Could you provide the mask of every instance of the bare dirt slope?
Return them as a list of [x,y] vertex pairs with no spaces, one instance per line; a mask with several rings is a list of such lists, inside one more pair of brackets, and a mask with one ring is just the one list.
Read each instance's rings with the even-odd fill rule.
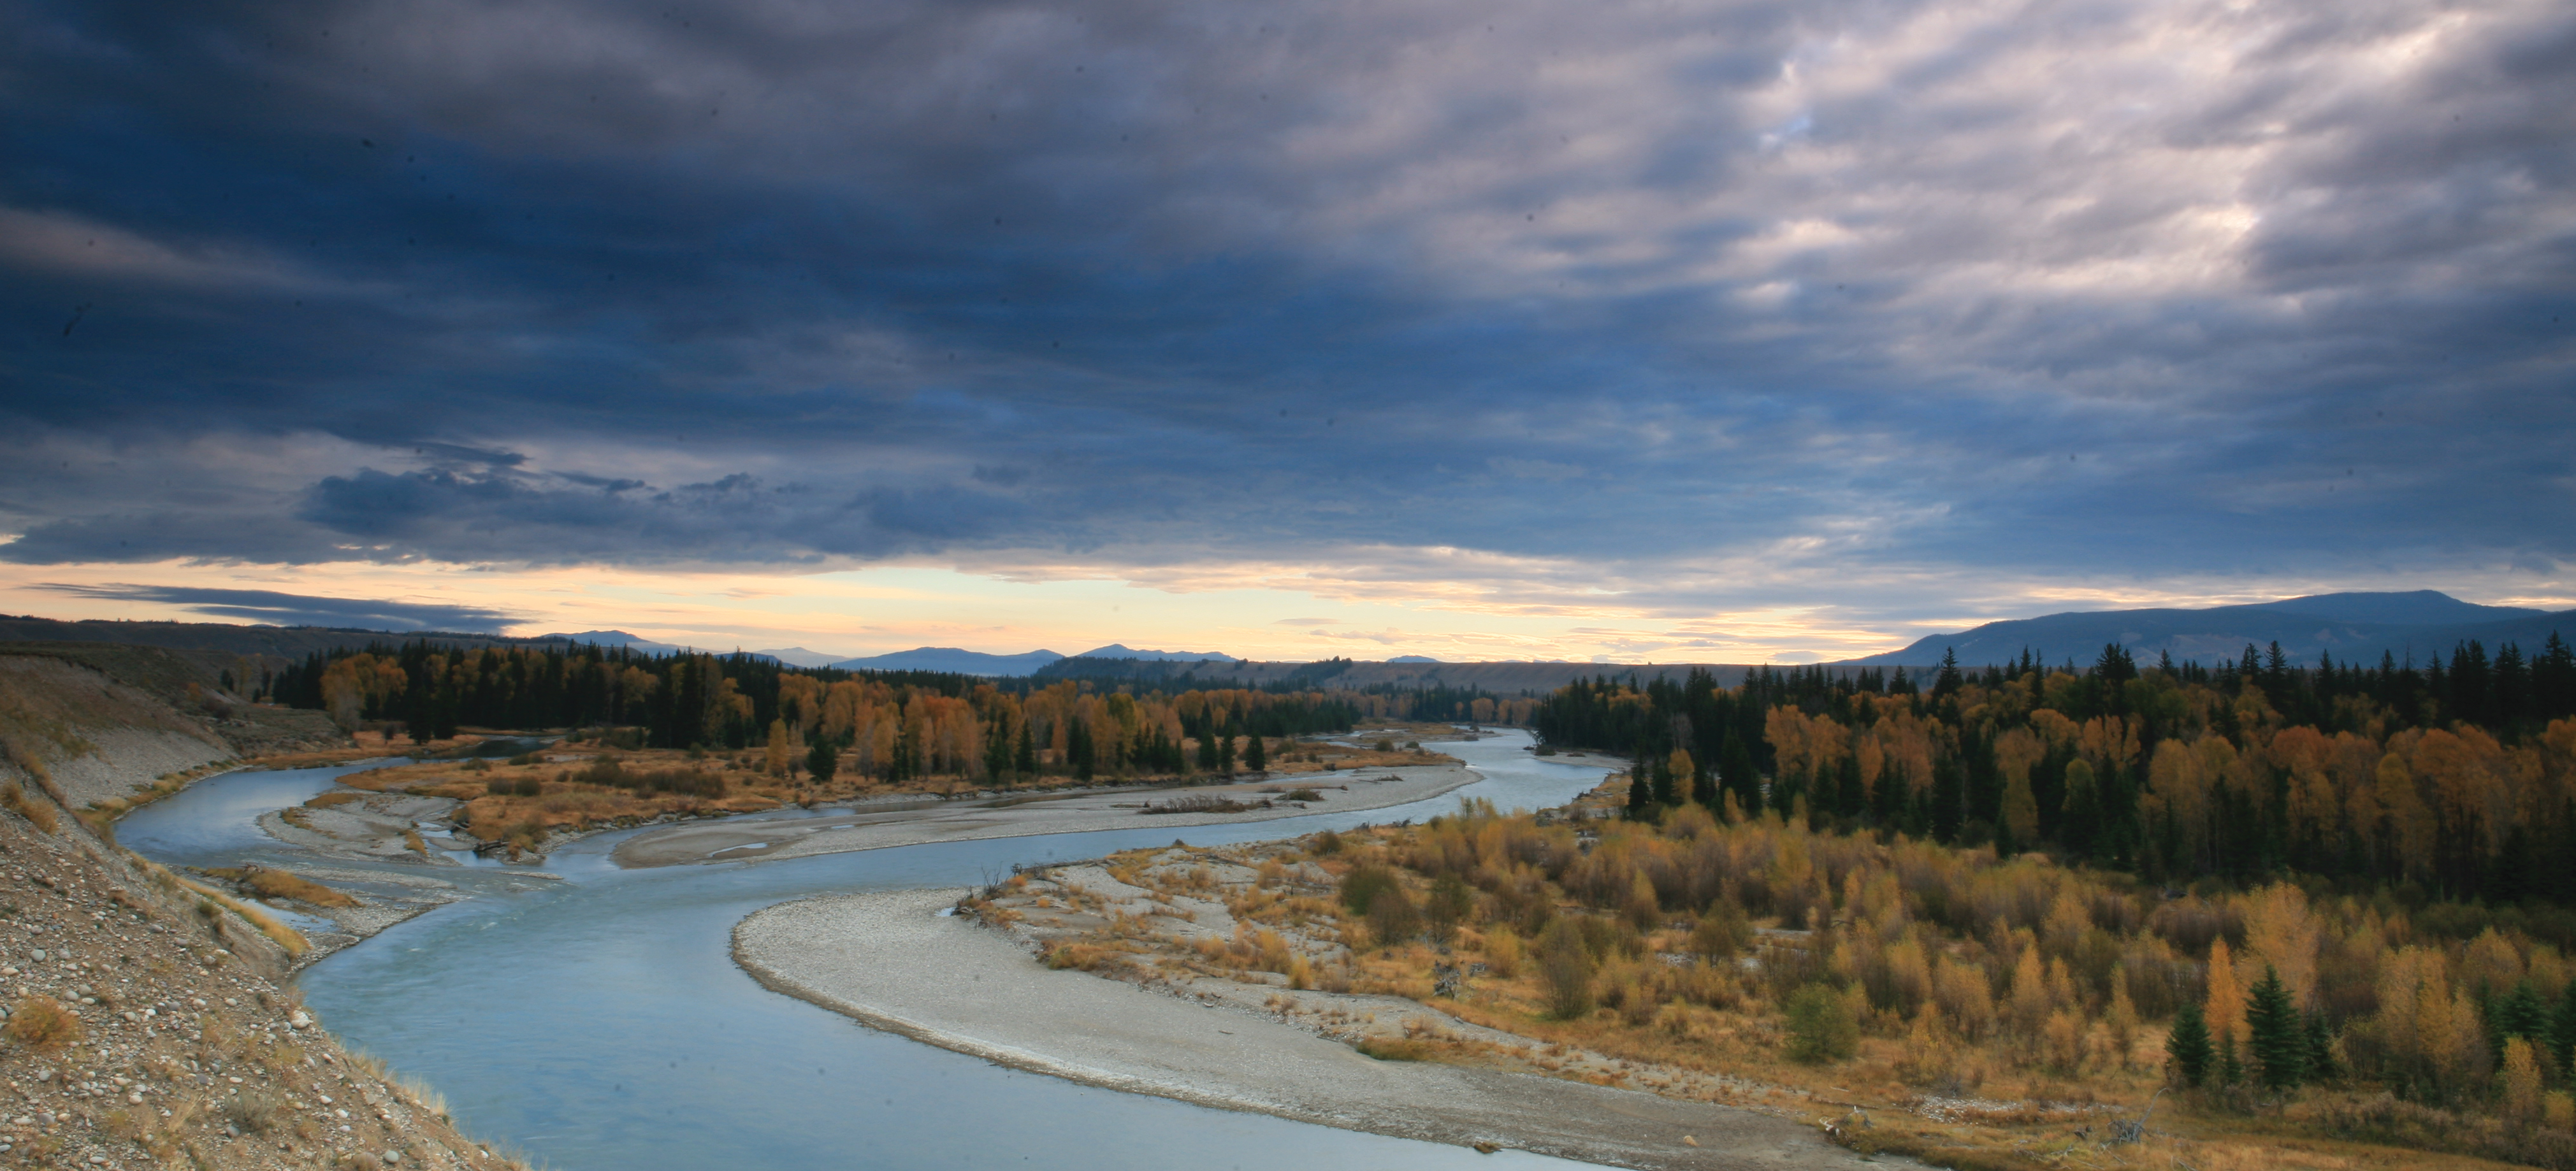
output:
[[0,782],[16,781],[76,810],[129,797],[166,777],[257,754],[346,741],[322,714],[256,707],[225,696],[215,684],[215,675],[181,655],[152,648],[92,645],[69,647],[0,647]]
[[117,1168],[188,1167],[220,1171],[261,1168],[514,1167],[461,1136],[443,1115],[435,1095],[404,1088],[375,1064],[350,1054],[305,1011],[284,979],[291,951],[236,911],[183,886],[174,877],[98,840],[40,795],[28,795],[23,809],[55,825],[50,834],[20,813],[0,813],[0,1003],[11,1014],[0,1042],[0,1159],[14,1165]]

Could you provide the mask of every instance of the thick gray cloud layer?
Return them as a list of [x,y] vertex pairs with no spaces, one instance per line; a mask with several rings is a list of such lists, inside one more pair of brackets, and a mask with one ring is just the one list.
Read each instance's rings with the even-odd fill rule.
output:
[[1529,556],[2024,574],[2357,572],[2470,561],[2551,571],[2575,556],[2576,338],[2576,11],[2543,2],[1917,4],[958,4],[20,4],[0,49],[0,305],[13,338],[0,364],[1,558],[40,563],[163,559],[815,564],[838,558],[1056,551],[1115,563],[1393,545]]

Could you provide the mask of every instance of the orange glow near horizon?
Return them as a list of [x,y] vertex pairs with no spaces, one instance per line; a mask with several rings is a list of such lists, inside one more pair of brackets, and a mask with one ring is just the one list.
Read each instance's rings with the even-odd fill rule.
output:
[[[1833,661],[1898,649],[1925,635],[1965,629],[1987,621],[2069,610],[2230,604],[2349,587],[2285,581],[2274,591],[2250,591],[2245,583],[2036,583],[2019,590],[1926,589],[1930,617],[1870,611],[1850,605],[1752,605],[1691,611],[1592,585],[1568,586],[1569,566],[1491,562],[1480,576],[1405,576],[1404,570],[1456,568],[1455,550],[1392,556],[1368,570],[1329,577],[1309,567],[1232,564],[1163,566],[890,564],[798,574],[753,571],[346,563],[298,566],[212,565],[177,562],[0,568],[0,609],[52,618],[243,622],[181,603],[81,596],[58,587],[156,586],[270,591],[302,596],[480,608],[508,614],[502,632],[519,635],[616,629],[654,640],[719,649],[807,649],[846,658],[937,645],[1004,654],[1043,648],[1069,655],[1113,642],[1146,649],[1214,651],[1260,660],[1379,659],[1414,653],[1450,661],[1528,660],[1774,663]],[[2483,597],[2462,589],[2472,599],[2561,609],[2576,604],[2565,596]]]

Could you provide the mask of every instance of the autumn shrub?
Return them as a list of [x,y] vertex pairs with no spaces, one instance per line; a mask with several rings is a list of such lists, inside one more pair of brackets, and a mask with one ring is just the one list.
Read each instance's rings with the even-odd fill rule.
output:
[[1858,1015],[1848,995],[1829,985],[1814,982],[1793,993],[1784,1006],[1791,1058],[1802,1062],[1817,1063],[1849,1059],[1857,1052],[1859,1037]]
[[1553,922],[1539,940],[1538,971],[1549,1015],[1562,1019],[1575,1019],[1589,1014],[1594,1006],[1593,978],[1596,968],[1593,952],[1587,947],[1575,918],[1565,918]]
[[1897,1062],[1896,1070],[1901,1080],[1910,1085],[1921,1087],[1933,1086],[1951,1078],[1957,1060],[1956,1040],[1947,1027],[1937,1004],[1927,1004],[1913,1022]]
[[1462,879],[1453,874],[1443,874],[1434,880],[1422,907],[1422,916],[1425,929],[1434,943],[1445,946],[1452,940],[1459,925],[1473,915],[1475,908],[1474,894]]
[[1520,936],[1507,924],[1498,924],[1486,930],[1482,949],[1489,972],[1498,978],[1511,979],[1518,976],[1523,957]]
[[1345,908],[1355,915],[1366,916],[1370,911],[1376,899],[1383,893],[1397,888],[1397,881],[1393,871],[1385,866],[1372,863],[1365,863],[1353,868],[1341,881],[1339,890],[1340,898]]
[[1389,885],[1369,900],[1367,914],[1370,936],[1382,946],[1393,947],[1412,939],[1422,931],[1423,917],[1411,897],[1399,885]]
[[1700,916],[1690,936],[1690,951],[1709,964],[1731,960],[1749,946],[1753,937],[1752,927],[1741,906],[1729,895],[1717,900]]
[[6,1025],[6,1034],[14,1041],[40,1053],[49,1053],[79,1041],[83,1031],[78,1017],[62,1005],[48,997],[33,995],[21,999],[11,1012]]

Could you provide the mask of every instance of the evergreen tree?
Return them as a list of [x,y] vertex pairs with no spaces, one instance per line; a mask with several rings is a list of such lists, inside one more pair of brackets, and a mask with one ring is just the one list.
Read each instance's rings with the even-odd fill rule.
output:
[[2236,1042],[2231,1029],[2222,1028],[2217,1035],[2217,1048],[2219,1059],[2217,1071],[2218,1083],[2221,1088],[2234,1086],[2243,1080],[2244,1071],[2238,1055]]
[[2060,823],[2059,836],[2074,854],[2085,857],[2093,851],[2100,820],[2099,788],[2095,771],[2087,761],[2077,757],[2066,765],[2063,805],[2064,818]]
[[1719,755],[1719,782],[1724,789],[1735,793],[1740,806],[1749,812],[1760,807],[1761,779],[1754,758],[1741,737],[1730,730]]
[[1856,754],[1846,752],[1839,763],[1832,812],[1839,816],[1857,818],[1867,811],[1868,795]]
[[1956,693],[1963,686],[1964,680],[1957,663],[1954,649],[1946,647],[1933,690],[1935,699],[1944,698]]
[[2306,1036],[2308,1081],[2317,1082],[2329,1081],[2341,1074],[2341,1069],[2332,1049],[2333,1033],[2330,1023],[2322,1011],[2308,1014]]
[[1945,845],[1956,841],[1962,820],[1964,800],[1964,769],[1956,758],[1945,755],[1934,759],[1932,782],[1927,798],[1929,805],[1928,820],[1934,838]]
[[2170,1077],[2177,1078],[2186,1088],[2203,1085],[2209,1075],[2212,1056],[2211,1041],[2201,1006],[2196,1000],[2186,1000],[2176,1013],[2166,1044]]
[[1067,738],[1067,752],[1073,775],[1076,779],[1086,782],[1093,778],[1095,765],[1092,738],[1086,720],[1076,719],[1071,722]]
[[1244,756],[1244,763],[1247,771],[1261,772],[1266,770],[1266,747],[1262,736],[1255,734],[1247,738]]
[[817,785],[828,785],[837,772],[838,758],[838,747],[831,737],[819,734],[811,743],[807,756],[806,765]]
[[1897,759],[1890,758],[1882,768],[1875,791],[1873,812],[1875,824],[1882,827],[1897,828],[1911,789],[1910,779]]
[[1646,820],[1655,803],[1651,786],[1642,763],[1631,769],[1631,779],[1628,791],[1627,812],[1632,820]]
[[1006,725],[998,719],[992,723],[988,733],[985,748],[985,766],[988,776],[996,780],[1004,779],[1011,774],[1012,754],[1012,745]]
[[2576,981],[2563,990],[2561,1000],[2552,1020],[2546,1048],[2552,1053],[2563,1076],[2576,1079]]
[[2295,1088],[2305,1080],[2309,1043],[2299,1012],[2275,968],[2267,964],[2265,978],[2251,990],[2246,1009],[2250,1048],[2264,1087],[2277,1091]]
[[2542,1044],[2550,1030],[2550,1011],[2530,981],[2526,979],[2517,983],[2513,989],[2486,1006],[2485,1017],[2488,1024],[2490,1049],[2500,1053],[2506,1040],[2517,1035]]
[[1023,776],[1031,776],[1037,772],[1037,759],[1032,730],[1028,722],[1024,719],[1021,724],[1014,764],[1016,772]]

